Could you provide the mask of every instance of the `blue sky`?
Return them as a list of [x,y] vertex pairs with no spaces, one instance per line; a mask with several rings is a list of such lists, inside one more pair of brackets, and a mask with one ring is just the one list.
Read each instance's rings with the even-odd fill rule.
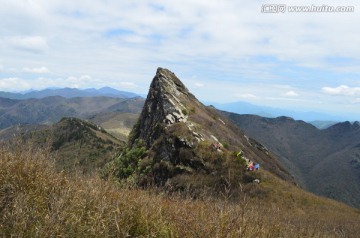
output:
[[[158,66],[165,67],[173,71],[200,100],[221,103],[239,101],[245,101],[260,105],[307,111],[319,111],[360,118],[360,33],[357,29],[360,21],[360,3],[356,1],[309,1],[289,0],[275,1],[271,0],[213,1],[148,1],[40,0],[0,0],[0,91],[18,91],[51,87],[74,87],[83,88],[108,86],[145,95]],[[261,13],[262,5],[271,3],[294,5],[307,5],[354,6],[355,13]]]

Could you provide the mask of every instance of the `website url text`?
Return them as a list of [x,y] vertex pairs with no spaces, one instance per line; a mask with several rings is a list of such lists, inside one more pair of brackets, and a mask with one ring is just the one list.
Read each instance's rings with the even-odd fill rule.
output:
[[338,6],[322,5],[318,6],[314,5],[302,6],[288,6],[285,4],[263,4],[261,10],[262,13],[283,13],[287,12],[292,13],[351,13],[355,11],[355,7],[353,6]]

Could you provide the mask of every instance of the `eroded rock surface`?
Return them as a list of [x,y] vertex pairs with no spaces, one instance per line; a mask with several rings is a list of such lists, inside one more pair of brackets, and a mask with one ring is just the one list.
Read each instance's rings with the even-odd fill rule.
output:
[[264,148],[260,144],[245,136],[241,130],[224,117],[219,114],[216,109],[205,106],[196,99],[174,73],[166,69],[158,68],[155,76],[150,86],[149,92],[138,122],[130,134],[129,147],[145,146],[150,151],[149,157],[153,166],[152,176],[155,176],[155,182],[159,184],[164,184],[168,179],[180,174],[194,172],[213,173],[216,166],[214,161],[219,161],[223,160],[225,156],[235,152],[242,151],[245,157],[257,163],[261,163],[263,168],[268,168],[273,171],[277,175],[286,179],[290,177],[273,156]]

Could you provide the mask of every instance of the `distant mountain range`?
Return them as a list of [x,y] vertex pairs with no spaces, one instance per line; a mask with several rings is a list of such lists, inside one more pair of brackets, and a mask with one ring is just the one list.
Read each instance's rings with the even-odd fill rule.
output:
[[95,115],[113,112],[140,113],[145,99],[139,97],[131,98],[120,98],[97,96],[99,97],[84,97],[66,98],[58,96],[52,96],[39,99],[16,100],[14,99],[0,98],[0,130],[18,124],[52,124],[58,122],[63,117],[74,117],[86,119]]
[[308,190],[316,194],[335,199],[344,202],[353,206],[360,207],[360,122],[351,123],[347,121],[333,125],[326,129],[321,130],[308,123],[287,117],[268,118],[252,115],[241,115],[233,113],[224,112],[222,113],[235,122],[238,126],[244,130],[247,135],[257,140],[278,156],[282,163],[294,176],[299,183]]
[[249,114],[256,115],[264,117],[273,118],[283,116],[287,116],[293,118],[297,120],[303,120],[310,123],[314,122],[315,127],[320,125],[321,128],[325,128],[337,122],[349,120],[360,120],[360,118],[355,118],[352,116],[343,115],[345,116],[338,116],[327,113],[318,112],[310,111],[299,111],[263,106],[256,105],[246,102],[238,101],[240,102],[226,103],[223,104],[219,103],[211,103],[212,105],[221,110],[235,113],[240,114]]
[[131,92],[117,90],[110,87],[104,87],[99,89],[91,88],[86,89],[68,88],[50,88],[38,91],[36,90],[32,90],[20,93],[16,93],[6,92],[0,91],[0,97],[12,99],[27,99],[34,98],[38,99],[53,96],[60,96],[65,98],[82,97],[93,97],[100,96],[120,98],[130,98],[140,96],[136,94]]
[[[208,105],[210,104],[221,110],[222,110],[239,114],[245,114],[260,115],[258,116],[273,118],[281,116],[287,116],[299,120],[303,120],[312,124],[321,129],[326,128],[340,121],[353,120],[360,120],[360,118],[355,118],[351,116],[343,115],[345,116],[338,116],[327,113],[308,111],[309,112],[292,110],[256,105],[246,102],[239,101],[237,102],[229,103],[203,102]],[[29,90],[17,93],[0,91],[0,98],[23,100],[28,99],[40,99],[53,96],[60,96],[65,98],[84,97],[95,97],[102,96],[107,97],[122,98],[145,97],[147,95],[140,95],[132,92],[124,91],[120,91],[110,87],[104,87],[99,89],[91,88],[86,89],[70,88],[49,88],[42,90]]]

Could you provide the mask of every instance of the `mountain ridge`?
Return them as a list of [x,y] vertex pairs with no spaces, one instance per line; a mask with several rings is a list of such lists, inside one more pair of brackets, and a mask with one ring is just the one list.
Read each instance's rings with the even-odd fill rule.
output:
[[257,105],[247,102],[241,101],[236,102],[226,103],[209,103],[221,110],[239,114],[248,114],[262,116],[260,117],[274,118],[285,115],[289,117],[293,118],[297,120],[303,120],[307,122],[318,121],[334,121],[336,122],[350,120],[358,120],[360,119],[350,114],[346,115],[334,115],[329,112],[321,112],[310,110],[297,110],[282,108],[278,108],[261,105]]
[[52,124],[58,121],[63,117],[76,117],[86,119],[100,113],[100,114],[112,112],[124,112],[139,113],[143,105],[143,99],[139,97],[131,98],[127,99],[101,96],[97,97],[82,97],[66,98],[59,96],[45,97],[47,98],[19,100],[0,98],[0,130],[17,124]]
[[308,190],[314,193],[341,201],[353,206],[360,207],[360,146],[360,127],[358,122],[343,122],[333,125],[326,129],[321,130],[303,121],[291,119],[277,118],[265,118],[253,115],[241,115],[233,113],[221,112],[231,119],[250,136],[256,139],[273,151],[301,185]]
[[89,121],[82,120],[77,118],[65,117],[53,125],[19,125],[0,131],[0,141],[15,148],[20,146],[16,143],[21,143],[21,146],[27,145],[34,149],[41,148],[48,151],[54,158],[56,167],[58,171],[65,170],[68,174],[78,172],[84,174],[90,174],[98,171],[109,161],[122,150],[126,143],[119,140],[111,135],[103,128]]

